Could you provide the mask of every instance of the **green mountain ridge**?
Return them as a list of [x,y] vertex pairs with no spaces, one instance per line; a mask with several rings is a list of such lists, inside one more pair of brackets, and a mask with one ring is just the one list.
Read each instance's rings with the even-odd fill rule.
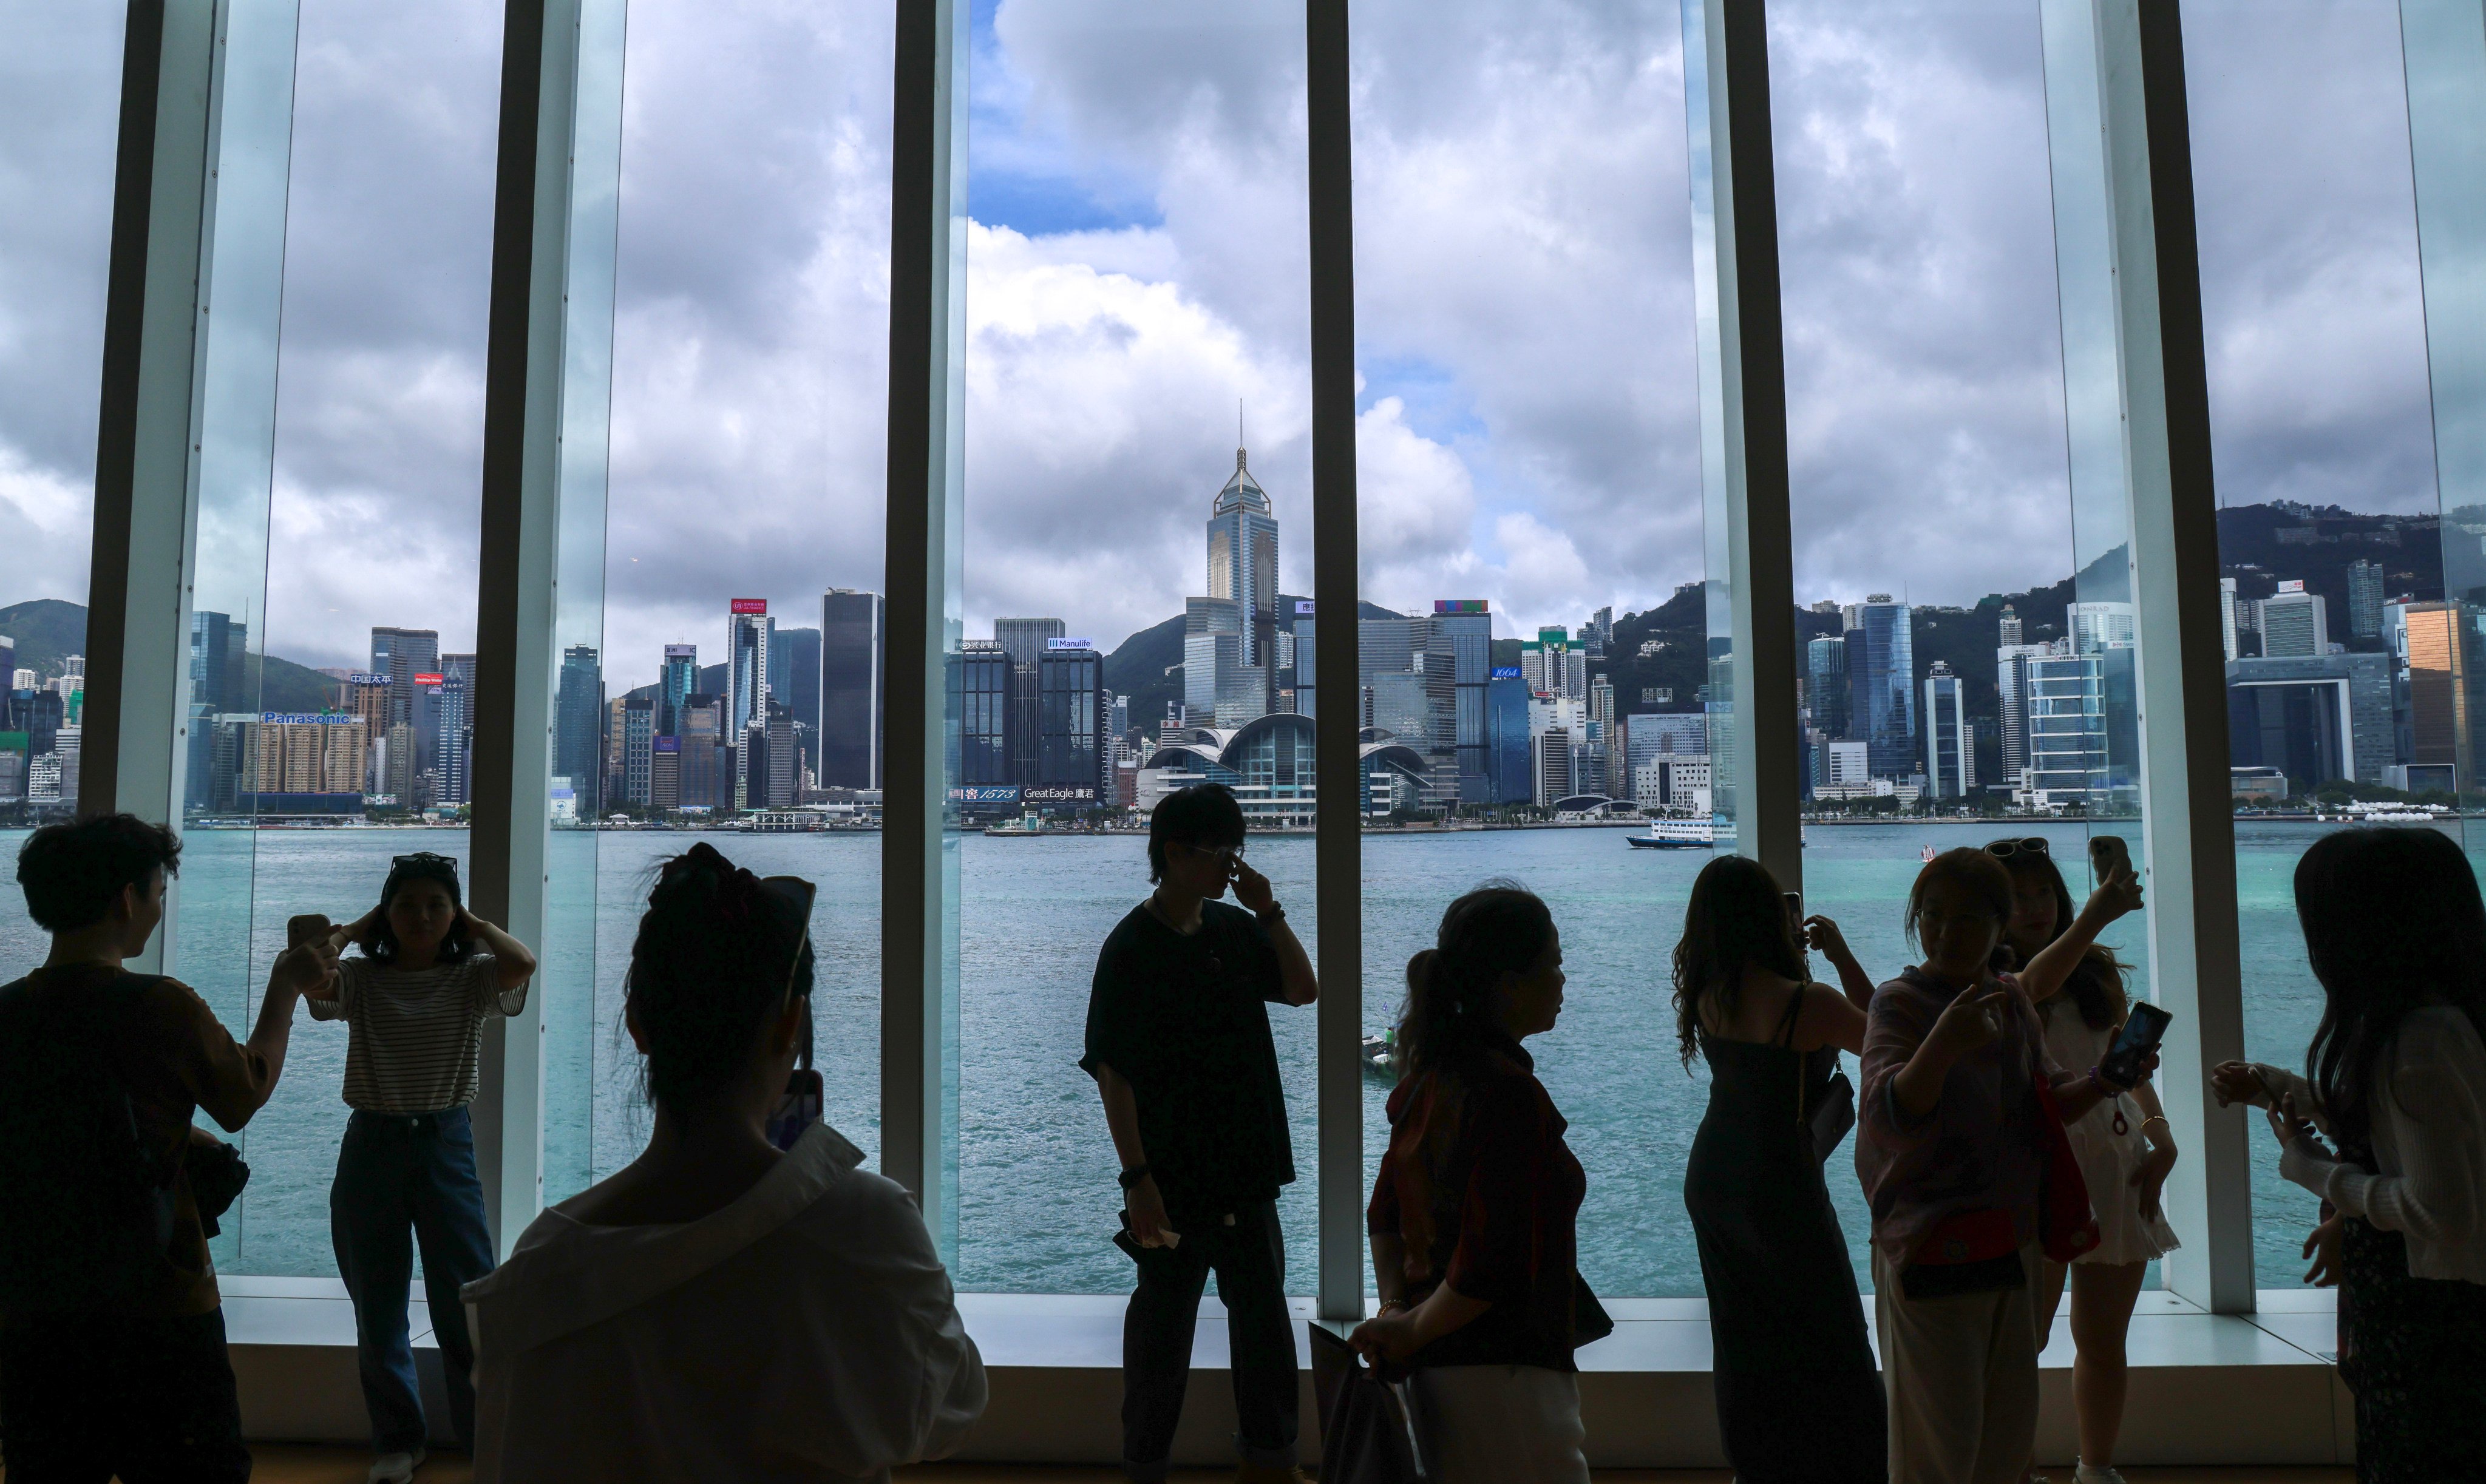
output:
[[[59,673],[65,657],[85,652],[87,608],[59,599],[36,599],[0,608],[0,634],[15,642],[17,667],[35,670],[45,678]],[[333,706],[337,681],[316,670],[273,655],[249,657],[245,665],[245,689],[259,692],[259,710],[315,712]]]

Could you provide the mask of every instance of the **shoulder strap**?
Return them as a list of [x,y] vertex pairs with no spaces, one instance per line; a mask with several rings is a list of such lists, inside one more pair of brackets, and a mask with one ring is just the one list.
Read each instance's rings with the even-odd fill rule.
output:
[[1773,1043],[1791,1050],[1793,1032],[1806,998],[1807,988],[1806,984],[1798,983],[1791,996]]

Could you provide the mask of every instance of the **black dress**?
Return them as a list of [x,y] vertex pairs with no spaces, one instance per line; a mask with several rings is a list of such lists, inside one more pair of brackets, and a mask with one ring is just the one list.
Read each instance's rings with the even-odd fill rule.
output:
[[1844,1238],[1827,1191],[1807,1117],[1837,1069],[1836,1047],[1800,1055],[1789,1048],[1800,993],[1770,1045],[1702,1035],[1701,1045],[1712,1074],[1710,1102],[1686,1166],[1685,1192],[1708,1297],[1714,1352],[1713,1375],[1723,1441],[1740,1484],[1847,1484],[1887,1478],[1885,1398]]

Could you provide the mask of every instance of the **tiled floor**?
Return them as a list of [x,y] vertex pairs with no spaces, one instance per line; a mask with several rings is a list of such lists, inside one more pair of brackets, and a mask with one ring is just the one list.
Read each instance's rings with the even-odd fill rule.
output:
[[[363,1484],[370,1456],[359,1449],[262,1444],[256,1447],[258,1484]],[[903,1484],[1119,1484],[1119,1471],[1112,1469],[935,1464],[898,1471]],[[2130,1484],[2350,1484],[2354,1470],[2345,1469],[2135,1469],[2126,1471]],[[1596,1484],[1729,1484],[1731,1475],[1723,1470],[1600,1470]],[[472,1469],[462,1457],[445,1455],[419,1470],[417,1484],[471,1484]],[[1220,1484],[1232,1477],[1229,1470],[1176,1470],[1175,1484]],[[2067,1478],[2070,1470],[2062,1469],[2056,1477]]]

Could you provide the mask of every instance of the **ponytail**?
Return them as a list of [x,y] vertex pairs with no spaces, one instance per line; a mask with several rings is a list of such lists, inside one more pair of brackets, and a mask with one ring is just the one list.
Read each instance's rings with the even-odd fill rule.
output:
[[1543,900],[1514,884],[1496,881],[1459,897],[1445,912],[1434,948],[1417,952],[1407,965],[1408,995],[1397,1027],[1395,1044],[1404,1076],[1452,1066],[1499,1031],[1494,998],[1505,974],[1524,974],[1537,966],[1554,939],[1554,923]]
[[644,1089],[649,1102],[678,1117],[712,1103],[744,1074],[762,1027],[793,998],[809,995],[807,924],[749,870],[736,867],[711,845],[703,842],[662,864],[635,940],[625,985],[626,1009],[645,1048]]

